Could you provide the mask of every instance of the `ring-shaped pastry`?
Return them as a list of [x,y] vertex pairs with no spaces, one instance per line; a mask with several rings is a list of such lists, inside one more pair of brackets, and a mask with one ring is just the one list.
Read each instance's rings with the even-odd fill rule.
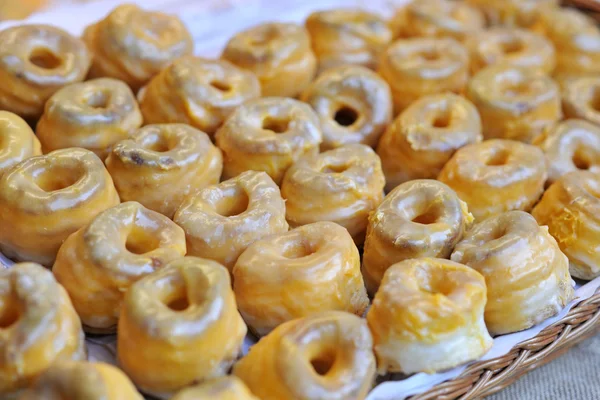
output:
[[222,172],[222,153],[212,143],[210,139],[205,133],[185,124],[157,124],[144,126],[135,132],[131,137],[116,144],[106,160],[106,166],[114,181],[122,201],[136,201],[150,209],[161,213],[171,218],[186,196],[210,185],[218,183]]
[[424,257],[434,257],[445,258],[449,257],[454,247],[473,222],[473,217],[469,212],[466,205],[451,188],[440,182],[433,180],[413,180],[400,185],[390,192],[376,210],[370,216],[364,248],[362,270],[368,293],[374,294],[382,281],[385,272],[391,265],[406,259]]
[[123,82],[108,78],[101,78],[73,84],[58,90],[46,103],[44,113],[36,126],[36,133],[41,142],[44,153],[59,149],[73,147],[85,148],[92,151],[104,160],[113,145],[119,141],[126,139],[134,131],[142,125],[142,116],[134,95],[130,88]]
[[56,278],[66,289],[87,333],[111,333],[115,331],[125,292],[133,283],[145,276],[163,267],[172,260],[182,257],[186,254],[185,236],[182,229],[162,214],[147,209],[137,202],[125,202],[101,213],[85,227],[70,235],[61,247],[52,270]]
[[231,271],[240,254],[253,242],[273,234],[287,232],[289,227],[285,217],[286,206],[278,187],[265,172],[247,171],[242,174],[213,186],[207,187],[186,199],[178,210],[173,221],[183,228],[186,236],[188,255],[215,260],[223,265]]
[[451,368],[482,356],[490,349],[493,343],[484,323],[484,310],[486,303],[486,287],[484,277],[472,268],[447,260],[427,257],[417,259],[407,260],[394,264],[387,270],[367,316],[369,327],[373,335],[374,349],[378,363],[378,371],[381,375],[387,372],[401,372],[407,374],[422,372],[430,373]]
[[120,365],[136,385],[146,393],[164,397],[192,384],[225,375],[240,352],[247,329],[237,309],[228,271],[221,265],[213,261],[192,257],[185,257],[171,262],[164,268],[149,275],[134,283],[126,293],[118,328],[117,351]]
[[226,118],[235,108],[249,100],[260,97],[260,83],[254,74],[240,68],[225,60],[212,60],[191,56],[186,56],[176,60],[154,77],[140,93],[140,106],[146,124],[165,123],[184,123],[190,125],[211,135],[220,127]]
[[331,68],[324,72],[303,92],[301,99],[312,106],[320,120],[323,133],[322,151],[353,143],[362,143],[372,147],[376,146],[381,135],[392,118],[393,108],[390,88],[386,81],[375,73],[363,67],[357,66],[342,66]]
[[72,148],[53,151],[46,155],[29,158],[13,167],[0,178],[0,249],[5,255],[18,261],[34,261],[48,267],[52,266],[60,246],[68,236],[88,223],[100,212],[119,204],[119,197],[111,179],[102,162],[94,153],[83,149]]
[[581,118],[600,126],[600,77],[582,77],[580,78],[573,78],[564,83],[563,88],[562,102],[565,118]]
[[481,122],[478,112],[472,103],[463,97],[450,93],[445,93],[434,95],[429,95],[421,98],[410,105],[389,125],[380,140],[377,149],[377,153],[380,157],[386,181],[386,191],[390,191],[401,183],[416,179],[435,179],[445,164],[458,149],[472,143],[479,143],[482,139],[482,132]]
[[375,358],[372,351],[372,338],[366,323],[363,319],[349,313],[329,311],[287,322],[281,325],[251,348],[248,354],[234,366],[233,374],[243,380],[253,393],[264,400],[300,399],[309,400],[364,399],[371,388],[375,377]]
[[358,245],[363,243],[369,215],[382,201],[385,182],[379,158],[369,146],[358,144],[352,144],[301,159],[288,169],[281,186],[281,192],[286,201],[286,217],[292,228],[320,221],[330,221],[345,227]]
[[5,172],[20,162],[26,159],[34,156],[41,155],[41,144],[28,124],[22,118],[17,115],[7,111],[0,111],[0,177]]
[[42,114],[45,102],[61,87],[84,80],[91,63],[91,56],[85,45],[81,40],[58,28],[47,25],[20,25],[0,31],[0,109],[13,112],[25,118],[36,118]]
[[237,377],[230,375],[231,376],[222,377],[207,381],[204,383],[184,389],[177,393],[171,400],[197,400],[201,399],[224,400],[260,400],[253,395],[243,382]]
[[467,4],[477,7],[485,14],[488,24],[493,26],[497,25],[514,26],[526,28],[533,27],[539,19],[541,14],[547,11],[557,9],[560,2],[559,0],[466,0]]

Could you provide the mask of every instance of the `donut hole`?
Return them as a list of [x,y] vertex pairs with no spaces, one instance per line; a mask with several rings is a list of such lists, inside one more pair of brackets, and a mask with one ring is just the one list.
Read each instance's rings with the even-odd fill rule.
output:
[[506,85],[504,89],[504,95],[511,97],[517,97],[525,95],[529,93],[530,89],[528,82],[511,82]]
[[167,307],[174,311],[182,311],[186,310],[190,305],[187,296],[183,295],[178,297],[168,302]]
[[49,49],[45,48],[36,48],[29,54],[29,61],[34,65],[40,68],[49,70],[58,68],[62,63],[62,59],[57,55]]
[[435,117],[432,123],[432,126],[436,128],[447,128],[450,126],[451,120],[451,113],[447,110],[441,110]]
[[600,112],[600,87],[594,87],[592,93],[592,95],[590,101],[590,107],[594,110],[598,112]]
[[75,168],[70,168],[63,166],[51,166],[48,168],[37,170],[33,175],[34,181],[39,188],[45,192],[53,192],[65,189],[70,187],[77,183],[84,175],[82,170]]
[[282,254],[284,258],[292,259],[296,259],[306,257],[316,253],[317,249],[307,241],[303,240],[288,243],[283,250]]
[[284,119],[272,117],[266,117],[262,123],[262,129],[265,130],[274,132],[276,134],[285,133],[289,128],[289,119]]
[[3,306],[0,310],[0,329],[7,329],[14,325],[18,321],[20,317],[20,313],[19,309],[14,303],[10,301],[6,303],[8,304],[3,304]]
[[425,212],[421,213],[413,218],[412,217],[412,222],[424,225],[427,225],[435,223],[439,217],[439,215],[433,210],[426,210]]
[[433,49],[427,49],[418,53],[418,56],[423,60],[428,62],[432,62],[440,60],[441,56],[439,52],[437,50]]
[[231,85],[230,85],[226,82],[215,80],[214,80],[209,83],[210,85],[211,86],[216,89],[223,92],[227,92],[231,90]]
[[163,304],[173,311],[177,312],[181,312],[186,310],[190,307],[190,303],[185,286],[182,284],[171,288],[170,292],[162,300]]
[[334,365],[336,361],[336,353],[335,349],[330,349],[328,348],[314,356],[310,359],[310,363],[314,371],[319,375],[324,376],[328,374],[332,370]]
[[506,54],[512,54],[520,52],[524,50],[524,46],[522,42],[522,41],[517,38],[510,38],[510,39],[500,44],[503,53]]
[[110,95],[103,91],[98,91],[91,94],[85,99],[85,103],[91,108],[98,109],[104,109],[108,107]]
[[167,152],[173,150],[177,146],[176,142],[165,137],[161,135],[155,137],[152,141],[148,142],[144,147],[146,149],[158,153],[162,153]]
[[588,170],[593,164],[591,159],[587,153],[582,149],[577,149],[573,155],[572,159],[573,163],[576,167],[577,168],[581,170]]
[[333,118],[335,122],[341,126],[347,127],[351,126],[356,123],[359,117],[357,111],[350,107],[346,106],[342,106],[342,107],[338,109],[335,113]]
[[421,291],[431,294],[440,294],[444,296],[450,295],[454,289],[451,283],[447,278],[444,273],[434,273],[436,272],[434,268],[424,267],[419,268],[416,272],[416,280]]
[[239,215],[247,211],[249,204],[249,197],[247,193],[242,190],[237,191],[237,192],[227,196],[224,196],[216,205],[216,213],[222,216],[227,217],[231,217]]
[[322,173],[342,173],[346,171],[351,167],[347,165],[331,165],[329,164],[324,166],[321,170]]
[[500,151],[495,152],[485,161],[485,165],[490,166],[502,166],[507,164],[509,156],[510,155],[508,151],[504,150],[500,150]]
[[135,254],[140,255],[148,253],[158,248],[160,243],[159,244],[159,239],[155,237],[152,233],[140,227],[136,226],[129,232],[126,239],[125,246],[128,252]]

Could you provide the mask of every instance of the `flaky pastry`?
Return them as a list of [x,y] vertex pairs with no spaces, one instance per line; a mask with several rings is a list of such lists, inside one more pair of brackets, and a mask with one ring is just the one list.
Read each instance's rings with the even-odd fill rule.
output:
[[26,159],[34,156],[41,155],[41,144],[28,124],[21,118],[17,115],[7,111],[0,111],[0,177],[5,172],[20,162]]
[[531,27],[538,21],[541,13],[558,8],[560,0],[466,0],[466,2],[481,9],[490,25],[502,25],[522,27],[526,28]]
[[600,125],[600,76],[595,77],[589,77],[573,78],[564,83],[562,99],[563,108],[566,118],[580,118],[591,122],[597,126]]
[[226,376],[207,381],[204,383],[184,389],[177,393],[171,400],[256,400],[260,400],[253,395],[243,382],[238,378],[234,376]]

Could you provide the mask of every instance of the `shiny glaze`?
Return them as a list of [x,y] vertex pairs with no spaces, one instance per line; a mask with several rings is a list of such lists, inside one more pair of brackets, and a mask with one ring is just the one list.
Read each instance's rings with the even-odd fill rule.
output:
[[201,384],[184,389],[177,393],[171,400],[197,400],[201,399],[224,400],[259,400],[254,396],[240,379],[234,376],[227,376],[207,381]]
[[580,118],[589,121],[596,125],[600,125],[600,77],[581,77],[571,79],[563,85],[562,105],[566,118]]
[[41,155],[41,144],[27,123],[17,115],[7,111],[0,111],[0,176],[12,167],[22,161],[33,156]]
[[560,0],[466,0],[466,2],[481,9],[490,25],[501,25],[514,26],[528,28],[533,26],[538,20],[541,13],[558,8]]

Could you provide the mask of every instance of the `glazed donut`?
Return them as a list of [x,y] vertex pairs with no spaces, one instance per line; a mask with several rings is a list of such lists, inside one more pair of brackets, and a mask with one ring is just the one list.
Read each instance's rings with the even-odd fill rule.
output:
[[89,224],[68,237],[60,249],[53,267],[53,272],[57,280],[65,287],[82,322],[86,331],[93,333],[113,333],[116,329],[124,294],[131,284],[145,276],[161,268],[169,262],[186,254],[185,236],[182,229],[162,214],[147,209],[137,202],[126,202],[102,212]]
[[285,204],[278,187],[265,172],[248,171],[217,185],[207,187],[196,194],[188,197],[175,214],[174,221],[183,228],[186,237],[188,255],[215,260],[231,271],[240,254],[253,242],[273,234],[287,232],[289,228],[285,218]]
[[256,241],[246,249],[238,259],[233,269],[234,283],[234,290],[240,312],[252,332],[260,336],[265,335],[284,322],[321,311],[334,310],[345,311],[361,316],[369,304],[360,270],[360,260],[358,250],[346,228],[331,222],[318,222],[299,227],[288,232],[275,235]]
[[478,271],[485,277],[487,289],[487,303],[485,309],[485,322],[490,333],[496,335],[520,331],[532,327],[557,314],[574,296],[573,283],[569,274],[568,259],[560,250],[555,240],[548,232],[547,227],[540,227],[531,215],[522,211],[509,211],[489,218],[474,225],[457,245],[451,256],[451,260],[464,264]]
[[291,226],[295,227],[321,221],[331,221],[345,227],[358,245],[363,243],[369,215],[382,201],[385,182],[379,158],[370,147],[359,144],[351,144],[316,155],[304,157],[293,165],[287,172],[281,186],[281,192],[286,201],[286,217]]
[[199,385],[184,389],[176,394],[171,400],[200,400],[204,399],[219,400],[259,400],[250,391],[240,379],[234,376],[227,376],[211,380]]
[[61,399],[78,400],[143,400],[142,396],[137,391],[127,376],[117,368],[109,364],[84,362],[66,361],[57,363],[44,372],[24,393],[19,400]]
[[363,67],[357,66],[342,66],[331,68],[323,73],[303,92],[301,99],[313,107],[319,117],[323,134],[322,151],[354,143],[362,143],[372,147],[376,146],[381,135],[392,118],[393,108],[390,88],[386,82],[377,74]]
[[323,71],[329,68],[344,65],[359,65],[373,69],[377,67],[379,55],[392,40],[392,33],[387,23],[378,15],[363,10],[346,8],[339,8],[314,12],[307,17],[305,24],[306,28],[310,35],[312,48],[318,60],[319,71]]
[[236,301],[231,288],[229,273],[223,266],[213,261],[192,257],[184,257],[171,262],[164,268],[149,275],[134,283],[126,293],[118,326],[117,345],[118,360],[124,371],[143,392],[163,397],[192,384],[224,375],[239,354],[247,329],[236,308]]
[[552,73],[556,64],[556,53],[552,42],[543,36],[524,29],[504,27],[498,27],[481,32],[467,40],[466,45],[470,52],[470,66],[473,74],[489,65],[500,64],[529,69],[548,74]]
[[472,103],[461,96],[450,93],[444,93],[435,95],[429,95],[421,98],[410,105],[388,126],[377,147],[377,152],[380,157],[386,180],[386,190],[390,191],[401,183],[415,179],[435,179],[445,164],[458,149],[468,144],[480,142],[482,138],[481,131],[481,121],[477,110]]
[[52,265],[60,246],[69,235],[85,225],[101,212],[119,203],[119,197],[111,179],[102,162],[94,153],[83,149],[72,148],[55,151],[43,156],[32,157],[18,164],[3,175],[0,179],[0,250],[4,255],[17,261],[33,261],[49,267]]
[[600,244],[600,184],[600,177],[595,173],[588,171],[576,171],[565,174],[549,187],[538,204],[533,208],[532,214],[540,225],[547,225],[549,232],[557,241],[560,248],[569,259],[570,272],[573,277],[590,280],[600,276],[600,256],[596,250]]
[[17,115],[7,111],[0,111],[0,177],[13,166],[26,159],[34,156],[41,155],[41,144],[28,124],[21,118]]
[[262,96],[295,97],[303,91],[313,79],[317,68],[317,61],[311,49],[309,34],[304,27],[289,23],[265,23],[240,32],[230,39],[220,57],[242,68],[252,71],[260,80]]
[[252,392],[262,400],[286,400],[297,399],[310,400],[365,399],[372,386],[375,375],[375,358],[372,351],[372,338],[366,323],[363,319],[351,314],[337,311],[328,311],[287,322],[281,325],[251,348],[249,353],[235,365],[233,373],[245,382]]
[[0,340],[0,395],[3,399],[12,398],[19,390],[29,386],[34,379],[52,364],[61,360],[84,360],[86,356],[84,336],[79,319],[66,292],[55,280],[51,272],[34,263],[20,263],[8,269],[0,269],[0,325],[2,329]]
[[186,196],[207,186],[218,183],[222,172],[222,156],[220,150],[214,146],[206,134],[190,126],[183,124],[159,124],[144,126],[135,132],[130,138],[117,143],[107,157],[106,166],[113,179],[122,201],[137,201],[150,209],[161,213],[171,218]]
[[470,211],[476,219],[481,220],[493,215],[512,210],[518,210],[529,211],[537,201],[543,192],[547,174],[543,152],[535,146],[510,140],[495,139],[476,144],[469,145],[459,149],[443,168],[438,179],[452,188],[468,205]]
[[252,100],[237,108],[218,131],[215,137],[218,147],[224,152],[223,178],[228,179],[234,177],[245,171],[252,170],[265,172],[279,185],[286,171],[291,165],[303,156],[318,153],[322,137],[318,117],[308,105],[293,99],[272,97]]
[[489,66],[478,72],[469,83],[466,96],[474,103],[478,110],[482,120],[484,139],[497,138],[517,140],[530,144],[537,136],[562,118],[560,94],[558,85],[549,77],[527,68],[499,64]]
[[466,2],[481,9],[490,25],[502,25],[524,27],[526,28],[534,26],[543,12],[557,8],[559,4],[560,0],[467,0]]
[[562,101],[564,113],[566,118],[580,118],[586,120],[600,126],[600,76],[598,77],[588,77],[574,78],[565,83],[564,86]]
[[485,280],[481,274],[467,266],[443,259],[427,257],[402,261],[391,266],[386,272],[367,315],[367,321],[372,334],[379,373],[398,372],[409,374],[420,372],[430,373],[451,368],[482,356],[490,349],[493,343],[484,323],[484,309],[486,305],[486,289]]
[[59,149],[73,147],[85,148],[92,151],[104,160],[115,143],[126,138],[143,124],[142,116],[132,91],[125,83],[114,79],[106,78],[102,78],[80,83],[72,84],[57,91],[46,103],[44,113],[36,126],[36,132],[41,142],[44,153]]
[[553,183],[566,173],[578,170],[589,170],[595,173],[600,173],[600,127],[583,120],[574,119],[561,122],[554,127],[545,134],[541,136],[539,141],[536,144],[545,152],[546,163],[548,174],[547,184]]
[[157,12],[146,11],[132,4],[123,4],[118,6],[103,19],[87,27],[84,32],[83,39],[94,55],[94,60],[89,74],[91,78],[104,77],[110,77],[125,81],[135,92],[155,75],[174,60],[178,58],[193,53],[193,39],[182,21],[175,16]]
[[187,56],[176,60],[154,77],[140,93],[140,106],[146,124],[161,123],[184,123],[192,126],[209,134],[213,135],[232,111],[246,101],[260,97],[260,83],[254,74],[238,67],[225,60],[212,60],[191,56]]
[[83,42],[79,39],[58,28],[46,25],[20,25],[0,31],[0,109],[12,112],[26,118],[36,118],[42,114],[45,102],[55,92],[62,87],[73,83],[83,81],[91,65],[91,56]]
[[370,216],[364,248],[362,271],[368,292],[373,295],[379,286],[386,270],[393,264],[406,259],[424,257],[436,257],[445,258],[449,257],[453,249],[473,221],[473,217],[469,212],[465,203],[457,196],[455,192],[443,183],[433,180],[413,180],[400,185],[388,194],[378,208]]
[[394,104],[395,112],[399,113],[411,103],[421,97],[431,94],[442,93],[448,91],[460,94],[464,91],[468,78],[468,52],[464,46],[450,38],[416,38],[398,40],[388,47],[382,56],[379,68],[379,73],[390,85]]

